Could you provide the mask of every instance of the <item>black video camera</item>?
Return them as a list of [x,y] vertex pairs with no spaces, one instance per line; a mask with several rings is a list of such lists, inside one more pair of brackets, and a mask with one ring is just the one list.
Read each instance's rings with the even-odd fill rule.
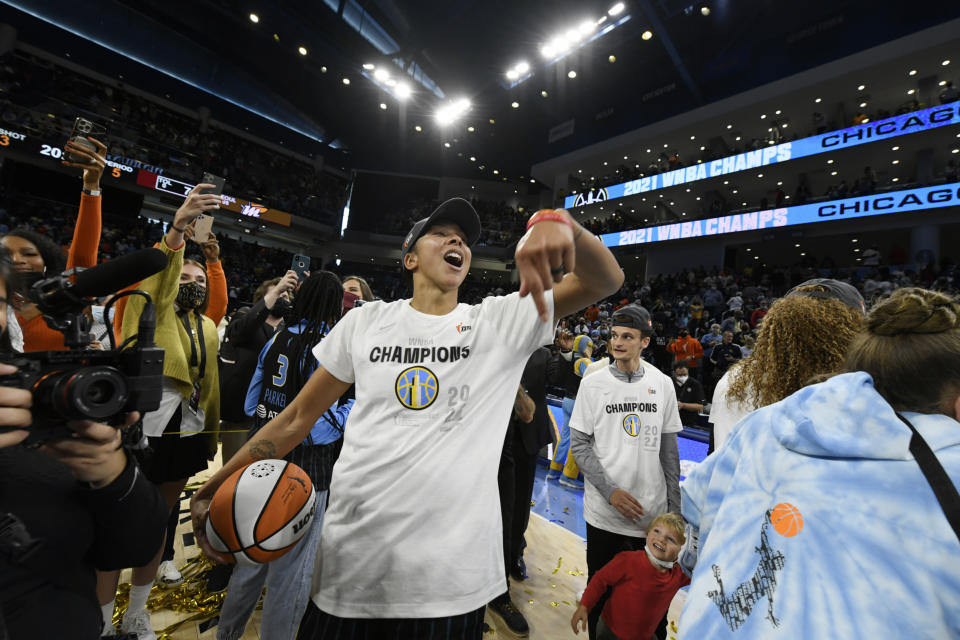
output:
[[[126,291],[119,295],[139,295],[148,299],[141,316],[137,334],[118,348],[107,350],[89,349],[91,319],[82,311],[94,302],[93,298],[114,292],[162,269],[166,264],[166,256],[158,249],[145,249],[86,270],[71,270],[36,283],[29,289],[28,296],[43,313],[47,326],[64,334],[68,350],[24,353],[0,359],[19,368],[16,373],[0,377],[0,386],[29,389],[33,396],[32,409],[33,421],[24,444],[35,446],[51,439],[68,436],[67,421],[87,419],[118,426],[126,412],[138,411],[142,414],[159,408],[162,391],[164,351],[153,343],[156,324],[156,313],[150,296],[143,291]],[[103,315],[107,317],[115,298],[107,306]],[[108,331],[111,346],[115,347],[112,331]]]

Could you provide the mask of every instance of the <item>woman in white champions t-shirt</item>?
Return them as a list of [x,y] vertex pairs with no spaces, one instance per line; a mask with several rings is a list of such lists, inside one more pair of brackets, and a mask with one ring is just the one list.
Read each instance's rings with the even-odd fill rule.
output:
[[771,306],[763,321],[754,352],[747,358],[730,369],[719,381],[714,391],[709,420],[713,425],[713,443],[715,450],[719,450],[731,434],[736,424],[754,410],[777,402],[792,394],[818,376],[841,371],[848,346],[861,327],[864,309],[862,296],[852,285],[831,279],[813,279],[798,285]]
[[414,298],[390,303],[376,301],[350,311],[315,349],[320,366],[294,402],[266,426],[193,496],[191,507],[197,540],[209,557],[218,558],[203,535],[210,498],[225,478],[252,460],[281,457],[305,437],[316,418],[355,382],[356,402],[346,425],[343,449],[334,470],[312,592],[312,604],[300,625],[300,638],[334,638],[327,628],[359,637],[446,638],[450,628],[460,637],[481,638],[484,606],[505,590],[496,470],[516,390],[527,358],[538,347],[553,340],[554,321],[618,290],[624,275],[610,252],[564,211],[540,211],[532,217],[515,253],[522,284],[519,293],[486,299],[478,305],[457,304],[458,289],[469,270],[472,244],[480,234],[479,218],[466,200],[453,198],[413,226],[402,247],[403,268],[412,274]]

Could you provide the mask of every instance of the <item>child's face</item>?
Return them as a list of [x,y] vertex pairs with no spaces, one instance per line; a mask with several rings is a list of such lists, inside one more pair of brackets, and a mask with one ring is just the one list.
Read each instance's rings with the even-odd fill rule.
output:
[[666,562],[671,562],[676,561],[682,545],[678,540],[676,533],[671,528],[666,526],[661,523],[656,523],[647,533],[647,546],[656,559]]

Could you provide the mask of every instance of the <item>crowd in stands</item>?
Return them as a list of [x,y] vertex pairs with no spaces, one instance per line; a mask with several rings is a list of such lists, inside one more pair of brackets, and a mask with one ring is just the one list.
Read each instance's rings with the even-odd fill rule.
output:
[[625,283],[617,294],[561,321],[557,335],[567,330],[574,335],[588,334],[597,345],[593,356],[603,357],[609,335],[611,314],[620,307],[635,301],[650,311],[656,334],[643,357],[670,376],[674,361],[685,357],[674,345],[685,340],[699,341],[702,349],[690,368],[691,375],[701,380],[708,397],[719,376],[730,366],[724,362],[711,362],[712,349],[723,341],[723,335],[729,331],[739,353],[736,360],[746,357],[757,337],[764,315],[773,302],[794,286],[814,278],[831,278],[851,283],[861,292],[868,307],[880,298],[899,288],[922,287],[957,295],[960,291],[960,264],[950,259],[913,268],[904,264],[902,253],[890,257],[895,263],[880,264],[880,255],[875,247],[864,252],[865,260],[873,264],[859,267],[838,268],[830,263],[803,262],[788,266],[748,268],[741,271],[690,269],[668,275],[658,275],[646,281],[636,279]]
[[207,171],[226,178],[228,194],[290,213],[325,222],[335,222],[345,203],[348,182],[326,171],[318,171],[310,159],[282,153],[229,132],[191,112],[187,115],[130,90],[121,82],[108,84],[18,51],[13,51],[0,58],[0,116],[3,127],[24,133],[55,147],[65,142],[77,116],[81,116],[106,127],[105,141],[112,155],[162,169],[162,174],[193,184]]
[[807,203],[869,195],[879,192],[912,187],[955,182],[958,176],[958,162],[952,157],[947,157],[943,164],[937,167],[931,180],[919,181],[908,175],[891,174],[880,177],[873,166],[866,166],[860,171],[847,176],[838,171],[824,187],[815,189],[806,173],[797,175],[792,197],[787,191],[791,186],[780,183],[753,190],[750,195],[737,195],[742,187],[730,186],[731,193],[725,196],[715,189],[701,192],[692,215],[681,215],[671,201],[658,201],[653,215],[630,212],[619,206],[610,215],[582,221],[583,225],[596,234],[601,234],[655,225],[728,215],[734,213],[805,204]]
[[[834,111],[838,117],[828,118],[819,110],[812,112],[807,123],[796,123],[788,117],[777,114],[772,114],[755,125],[757,129],[749,133],[739,130],[728,129],[720,131],[710,139],[723,139],[722,148],[703,145],[698,142],[689,154],[675,148],[648,155],[649,159],[628,164],[622,163],[609,175],[599,177],[578,175],[571,176],[571,183],[577,191],[596,189],[674,170],[693,164],[710,162],[715,159],[761,149],[770,145],[799,139],[831,131],[904,114],[931,106],[911,97],[892,110],[888,107],[882,108],[871,105],[869,109],[858,106],[860,102],[838,106]],[[952,81],[945,81],[938,94],[940,104],[956,101],[960,94]],[[767,132],[760,131],[765,127]]]

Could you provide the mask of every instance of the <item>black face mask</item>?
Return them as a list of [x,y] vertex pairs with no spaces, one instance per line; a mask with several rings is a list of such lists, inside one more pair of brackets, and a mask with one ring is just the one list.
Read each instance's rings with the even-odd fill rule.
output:
[[269,315],[273,317],[282,319],[288,314],[292,307],[292,304],[287,300],[283,298],[278,298],[273,306],[269,311]]
[[205,287],[195,282],[188,282],[180,285],[176,299],[176,303],[182,310],[191,311],[199,308],[203,303],[206,291]]

